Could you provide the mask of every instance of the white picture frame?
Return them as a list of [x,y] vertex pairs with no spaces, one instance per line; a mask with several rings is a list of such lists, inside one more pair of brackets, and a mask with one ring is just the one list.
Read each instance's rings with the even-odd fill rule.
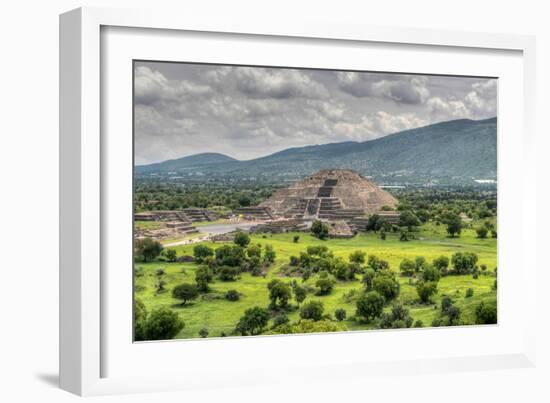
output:
[[[521,181],[521,187],[534,189],[534,166],[535,39],[528,36],[376,27],[305,21],[300,23],[238,18],[218,20],[147,10],[116,10],[97,8],[82,8],[60,15],[60,383],[62,388],[80,395],[145,392],[233,385],[249,385],[268,382],[296,382],[296,378],[317,381],[338,378],[344,379],[383,373],[398,374],[533,366],[535,361],[534,322],[520,312],[534,312],[536,285],[524,280],[536,276],[535,244],[527,242],[525,234],[537,232],[533,193],[515,194],[505,186],[508,180]],[[281,43],[283,49],[288,40],[307,46],[313,41],[324,41],[335,50],[347,44],[375,44],[379,46],[418,47],[429,56],[429,49],[467,51],[479,55],[511,52],[514,56],[506,81],[520,100],[522,120],[501,124],[500,116],[513,106],[499,100],[499,275],[503,275],[500,260],[518,263],[499,282],[499,325],[482,329],[423,329],[407,336],[415,340],[430,339],[436,345],[446,338],[467,341],[448,353],[441,349],[427,355],[420,347],[416,354],[397,351],[393,354],[362,356],[340,362],[336,356],[317,360],[314,349],[320,346],[331,346],[345,336],[347,349],[352,350],[367,340],[383,352],[385,343],[399,342],[409,330],[388,332],[354,332],[343,334],[241,338],[136,344],[125,336],[118,340],[116,323],[122,323],[120,332],[125,332],[129,313],[124,303],[113,302],[106,281],[124,281],[124,277],[116,278],[105,272],[111,253],[104,242],[106,228],[114,228],[109,236],[124,231],[130,215],[107,214],[115,200],[128,200],[113,194],[112,184],[128,173],[129,166],[116,174],[110,160],[112,153],[129,149],[128,139],[105,135],[112,130],[109,108],[126,108],[131,99],[121,88],[102,75],[119,79],[102,58],[115,56],[107,48],[117,50],[116,57],[141,58],[131,54],[133,46],[121,47],[120,37],[107,40],[101,34],[114,27],[127,37],[136,28],[171,34],[151,40],[144,48],[154,46],[154,41],[166,41],[159,49],[181,39],[177,33],[193,33],[194,38],[215,33],[217,38],[244,37]],[[199,365],[199,357],[215,353],[232,361],[232,367]],[[156,358],[164,356],[164,371],[132,371],[134,353],[145,369],[154,366]],[[503,292],[513,289],[523,300],[513,307],[501,302]],[[506,210],[507,203],[522,206],[515,218],[518,222],[507,225]],[[272,368],[262,368],[258,357],[272,350]],[[302,352],[291,359],[276,361],[286,347]],[[276,51],[268,56],[257,53],[246,60],[263,57],[261,65],[278,58]],[[508,167],[509,157],[514,150],[519,153],[514,170]],[[515,312],[501,324],[500,311],[505,308]],[[186,354],[188,369],[177,358],[178,354]],[[127,133],[128,121],[117,117],[123,124],[120,129]],[[482,71],[484,66],[471,65],[469,72]],[[479,340],[477,347],[467,343],[468,338]],[[224,62],[229,56],[221,55],[215,61]],[[129,362],[126,366],[110,364],[116,362]]]

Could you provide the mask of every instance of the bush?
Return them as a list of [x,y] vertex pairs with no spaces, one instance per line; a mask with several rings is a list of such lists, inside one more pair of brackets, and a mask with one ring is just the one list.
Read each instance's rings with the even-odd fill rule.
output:
[[167,308],[154,309],[143,324],[140,336],[142,338],[138,338],[136,333],[136,341],[145,340],[167,340],[172,339],[184,328],[185,324],[179,317],[177,313]]
[[382,314],[385,301],[384,297],[375,291],[370,291],[365,294],[358,299],[356,303],[356,315],[368,321],[378,317]]
[[209,287],[208,283],[212,281],[212,273],[210,269],[206,266],[201,266],[196,269],[195,275],[195,281],[199,292],[209,292]]
[[245,248],[250,242],[250,238],[248,234],[243,231],[237,231],[237,232],[234,237],[234,243],[239,246],[243,248]]
[[241,247],[237,245],[224,245],[215,250],[216,262],[217,264],[223,266],[239,267],[246,261],[245,254],[245,250]]
[[290,299],[292,295],[290,285],[278,279],[274,279],[268,283],[267,287],[269,291],[270,304],[270,308],[274,309],[279,308],[286,308]]
[[424,303],[430,303],[431,301],[431,296],[435,294],[437,291],[437,283],[432,281],[427,281],[429,282],[420,281],[422,282],[417,283],[416,289],[421,302]]
[[298,235],[294,235],[293,238],[293,243],[298,243],[300,238],[300,236]]
[[438,282],[441,276],[439,271],[433,267],[428,265],[426,265],[423,270],[422,275],[422,279],[423,281],[427,281]]
[[255,335],[259,334],[264,330],[268,323],[270,315],[267,309],[256,307],[251,308],[247,309],[244,314],[239,320],[236,326],[235,330],[243,336],[250,335]]
[[474,291],[473,288],[469,288],[466,290],[465,297],[466,298],[470,298],[474,295]]
[[266,245],[265,248],[264,257],[264,261],[269,264],[270,264],[274,263],[276,256],[276,254],[272,245]]
[[374,255],[370,255],[368,258],[368,264],[367,262],[368,267],[374,270],[375,271],[379,271],[389,269],[389,263],[386,261],[381,259]]
[[451,260],[455,274],[467,274],[473,272],[476,266],[478,260],[478,256],[474,253],[470,252],[458,252],[453,254]]
[[413,325],[414,328],[419,328],[424,327],[422,320],[416,320]]
[[198,289],[196,285],[187,283],[183,283],[175,287],[172,291],[172,296],[177,299],[179,299],[183,301],[181,305],[185,305],[189,301],[197,298],[199,294]]
[[301,304],[305,299],[307,295],[307,292],[305,288],[297,284],[293,286],[294,297],[295,301],[299,304]]
[[340,308],[335,310],[335,316],[336,320],[341,321],[342,321],[346,318],[347,314],[345,309]]
[[204,327],[199,330],[199,336],[202,338],[206,338],[209,334],[209,332],[207,328]]
[[482,239],[486,238],[488,233],[488,229],[484,226],[483,226],[476,229],[477,237]]
[[483,301],[476,307],[475,313],[476,317],[476,324],[497,324],[497,308],[496,301],[487,302]]
[[261,256],[261,247],[262,246],[254,244],[256,245],[249,245],[246,251],[249,258],[255,257],[260,258]]
[[158,257],[161,253],[164,247],[157,241],[150,238],[144,238],[135,240],[134,247],[135,256],[137,260],[145,262],[151,261]]
[[355,250],[357,251],[353,251],[349,256],[349,261],[352,263],[362,264],[365,263],[365,258],[366,254],[365,252],[360,250]]
[[302,306],[300,313],[300,317],[303,319],[309,319],[314,321],[318,321],[322,319],[324,308],[323,302],[317,301],[310,301]]
[[233,289],[229,290],[225,293],[225,299],[229,301],[238,301],[240,298],[240,294],[237,290]]
[[329,227],[326,224],[319,220],[315,220],[312,225],[311,227],[311,231],[314,236],[322,240],[326,239],[328,235],[329,231]]
[[400,290],[400,286],[399,282],[395,279],[393,273],[389,272],[387,273],[376,273],[373,279],[372,284],[372,289],[377,292],[384,297],[386,301],[394,300],[399,294]]
[[168,249],[167,251],[166,249],[166,257],[169,262],[175,262],[177,258],[177,255],[176,250],[172,249]]
[[327,295],[331,293],[334,287],[334,282],[335,281],[330,278],[326,277],[327,278],[319,278],[315,284],[318,290],[317,291],[317,295]]
[[289,322],[289,318],[284,314],[280,314],[276,316],[275,316],[273,320],[273,327],[275,327],[283,325],[288,323]]
[[214,253],[213,249],[205,245],[197,244],[199,245],[194,246],[193,250],[193,254],[194,258],[197,263],[203,263],[206,258],[214,255]]
[[432,261],[434,262],[432,263],[435,268],[441,272],[445,272],[448,269],[449,265],[449,257],[445,256],[442,255]]
[[218,278],[222,281],[235,281],[238,276],[240,273],[240,269],[237,267],[225,266],[221,266],[223,267],[218,268],[217,272]]
[[404,328],[408,328],[412,326],[413,320],[409,313],[409,310],[405,308],[402,304],[398,303],[393,305],[390,313],[382,313],[380,323],[380,327],[383,329],[394,328],[392,329]]
[[415,264],[411,259],[405,258],[400,264],[400,270],[403,276],[405,276],[409,277],[413,275],[415,271]]

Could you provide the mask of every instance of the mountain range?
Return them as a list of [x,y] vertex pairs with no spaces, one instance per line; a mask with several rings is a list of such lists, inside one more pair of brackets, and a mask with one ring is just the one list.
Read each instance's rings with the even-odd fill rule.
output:
[[465,185],[476,184],[476,180],[497,180],[497,118],[481,120],[454,120],[403,131],[365,142],[345,142],[290,148],[256,159],[241,161],[220,153],[204,153],[148,165],[135,166],[135,177],[170,177],[174,180],[191,180],[206,176],[213,179],[232,180],[255,180],[272,182],[294,180],[310,175],[321,169],[353,169],[381,184],[392,185],[421,184]]

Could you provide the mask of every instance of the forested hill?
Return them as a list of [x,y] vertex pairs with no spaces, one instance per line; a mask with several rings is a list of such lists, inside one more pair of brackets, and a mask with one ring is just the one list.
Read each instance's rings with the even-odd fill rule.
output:
[[252,179],[270,181],[284,181],[297,179],[311,174],[321,169],[334,168],[354,169],[382,184],[457,184],[461,185],[476,184],[476,180],[496,180],[497,166],[497,118],[476,121],[464,119],[445,122],[400,132],[367,142],[347,142],[291,148],[261,158],[245,161],[239,161],[225,155],[211,153],[195,155],[145,166],[136,166],[135,171],[137,177],[157,177],[176,176],[183,180],[205,176],[222,179]]

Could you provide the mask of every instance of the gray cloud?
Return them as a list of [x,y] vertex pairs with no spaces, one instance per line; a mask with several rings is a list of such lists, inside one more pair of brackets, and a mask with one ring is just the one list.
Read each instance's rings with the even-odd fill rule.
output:
[[317,70],[268,68],[144,62],[135,65],[135,136],[136,164],[142,164],[204,152],[221,152],[240,159],[247,159],[265,155],[290,147],[351,140],[364,141],[399,131],[446,120],[461,118],[479,119],[495,116],[497,105],[497,81],[492,79],[379,73],[341,72]]

